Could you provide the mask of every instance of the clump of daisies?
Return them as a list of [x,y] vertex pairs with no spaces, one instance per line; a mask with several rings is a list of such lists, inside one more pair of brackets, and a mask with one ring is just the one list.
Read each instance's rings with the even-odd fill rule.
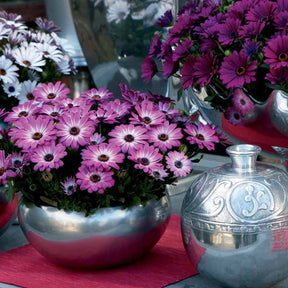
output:
[[193,168],[193,161],[200,161],[202,151],[212,150],[224,139],[217,129],[209,124],[196,124],[178,109],[174,108],[170,98],[131,90],[126,85],[120,84],[121,98],[114,98],[112,93],[103,88],[84,91],[79,98],[72,99],[68,97],[71,91],[60,82],[39,85],[33,92],[34,100],[14,107],[10,113],[2,113],[5,121],[9,124],[8,131],[2,131],[2,150],[0,146],[0,184],[5,184],[12,200],[15,193],[22,191],[23,201],[27,203],[31,202],[37,205],[51,205],[60,208],[91,213],[96,208],[118,206],[128,207],[139,203],[144,204],[151,199],[160,199],[165,193],[166,184],[175,183],[178,177],[183,177],[191,173]]
[[[265,103],[274,89],[282,90],[288,93],[288,2],[280,0],[240,0],[236,1],[222,0],[213,1],[209,0],[197,1],[187,1],[183,8],[179,10],[178,16],[174,22],[171,13],[163,16],[161,21],[169,27],[168,36],[164,39],[158,32],[155,36],[150,47],[149,54],[142,64],[142,77],[148,82],[160,69],[166,78],[173,76],[179,77],[183,89],[192,88],[198,90],[205,89],[208,95],[205,100],[211,103],[213,107],[223,112],[225,117],[234,125],[243,123],[245,114],[254,110],[256,102]],[[161,67],[157,67],[157,63],[161,63]]]
[[76,72],[76,70],[71,57],[74,53],[73,48],[66,39],[61,38],[56,34],[60,32],[60,28],[55,26],[53,22],[46,19],[36,18],[34,27],[28,27],[22,20],[22,16],[4,11],[0,11],[0,109],[5,109],[10,112],[12,107],[18,104],[22,104],[32,99],[33,96],[32,91],[41,83],[55,82],[60,79],[62,79],[64,75],[68,75]]

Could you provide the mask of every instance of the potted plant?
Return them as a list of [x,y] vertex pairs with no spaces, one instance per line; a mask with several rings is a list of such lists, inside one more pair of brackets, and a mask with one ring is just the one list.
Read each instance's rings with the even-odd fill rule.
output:
[[165,193],[166,185],[175,183],[178,177],[183,177],[191,173],[193,168],[193,161],[199,161],[201,151],[213,150],[223,139],[217,129],[208,124],[195,123],[178,109],[174,108],[170,98],[131,90],[126,85],[120,84],[122,97],[114,99],[112,93],[102,88],[85,91],[77,98],[73,100],[68,97],[70,91],[61,83],[49,83],[38,86],[33,93],[35,101],[15,106],[5,119],[11,127],[2,142],[6,145],[5,152],[1,151],[0,163],[4,163],[0,179],[2,183],[7,183],[7,194],[12,195],[21,191],[22,195],[19,213],[19,221],[29,241],[44,255],[53,261],[62,265],[88,267],[106,267],[129,262],[141,256],[154,246],[163,233],[168,222],[170,213],[170,205]]
[[162,22],[169,27],[167,37],[163,38],[161,34],[156,34],[150,48],[149,54],[145,59],[142,66],[142,77],[148,82],[159,70],[167,79],[174,76],[180,79],[181,84],[179,95],[188,88],[197,91],[205,90],[204,98],[205,102],[210,104],[213,108],[223,113],[224,117],[234,125],[243,124],[247,115],[254,113],[256,104],[264,105],[268,100],[273,90],[288,91],[287,20],[288,7],[285,1],[259,1],[245,0],[233,1],[225,0],[213,1],[189,1],[179,10],[177,18],[173,21],[171,12],[162,17]]

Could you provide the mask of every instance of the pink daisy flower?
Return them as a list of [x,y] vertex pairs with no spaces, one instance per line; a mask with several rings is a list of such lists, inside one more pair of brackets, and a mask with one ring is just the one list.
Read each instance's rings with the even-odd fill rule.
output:
[[183,138],[183,135],[180,128],[177,128],[177,124],[172,123],[171,125],[168,121],[165,121],[164,123],[153,128],[149,131],[149,141],[150,143],[154,143],[154,146],[159,147],[160,151],[164,152],[173,147],[178,147],[182,144],[179,140]]
[[120,169],[120,168],[117,163],[122,163],[125,156],[123,153],[120,153],[121,149],[121,147],[110,144],[105,143],[101,143],[98,145],[90,145],[86,150],[85,148],[82,152],[82,158],[84,161],[85,165],[90,167],[97,168],[97,169],[102,167],[107,170],[108,170],[112,167],[116,169]]
[[118,99],[113,100],[115,101],[110,101],[106,103],[105,104],[106,110],[110,110],[114,111],[114,113],[118,115],[117,118],[121,118],[125,116],[128,112],[129,114],[129,110],[132,106],[133,105],[127,102],[121,103],[122,102]]
[[192,170],[192,163],[190,159],[183,153],[185,152],[170,151],[166,157],[167,167],[170,171],[172,171],[176,178],[177,177],[184,177],[189,174]]
[[24,149],[22,150],[29,151],[30,148],[34,149],[39,145],[43,145],[47,142],[53,141],[56,139],[54,126],[53,121],[47,117],[43,116],[35,117],[32,116],[28,117],[21,117],[18,121],[14,122],[15,127],[11,128],[9,132],[12,141],[16,141],[15,144],[19,147]]
[[156,105],[157,109],[161,111],[168,117],[171,119],[175,118],[176,117],[180,116],[180,110],[177,108],[171,108],[170,103],[158,102]]
[[112,98],[114,97],[113,93],[108,90],[101,87],[100,89],[93,88],[89,90],[85,91],[83,91],[80,95],[81,98],[95,100],[99,100]]
[[89,194],[97,191],[98,193],[103,194],[105,188],[108,188],[113,186],[115,182],[113,178],[112,179],[113,172],[111,171],[107,171],[95,170],[95,169],[91,167],[89,168],[84,165],[83,164],[80,168],[79,166],[79,171],[76,175],[77,179],[76,183],[79,185],[81,190],[87,190]]
[[196,144],[198,145],[200,149],[204,149],[205,147],[209,150],[213,150],[215,147],[214,143],[218,143],[219,141],[216,131],[210,124],[203,125],[200,121],[198,127],[196,125],[189,123],[187,124],[185,129],[184,130],[188,135],[187,140],[192,144]]
[[237,109],[234,108],[236,107],[229,107],[227,110],[226,115],[225,115],[230,123],[234,125],[243,124],[244,120],[244,117],[242,113]]
[[22,168],[27,165],[29,164],[28,158],[27,154],[24,154],[15,152],[11,154],[10,158],[10,162],[9,166],[13,169],[15,170],[18,175],[21,174]]
[[68,154],[65,150],[66,148],[64,145],[60,144],[55,145],[55,144],[56,143],[52,142],[51,143],[43,145],[44,146],[38,146],[32,153],[30,157],[31,162],[36,163],[37,163],[34,167],[35,172],[37,170],[43,171],[50,172],[51,169],[57,169],[65,164],[63,162],[61,159]]
[[159,153],[159,149],[154,147],[155,146],[149,146],[146,142],[143,146],[143,144],[139,144],[135,150],[131,150],[129,155],[128,158],[129,159],[137,163],[134,167],[137,169],[142,169],[144,172],[149,173],[156,169],[160,169],[162,168],[162,164],[160,162],[163,158],[162,154]]
[[236,50],[227,57],[225,57],[220,69],[220,78],[224,84],[227,84],[227,88],[237,88],[242,86],[246,83],[249,83],[256,80],[255,76],[257,67],[257,61],[255,60],[250,63],[249,61],[250,57],[246,55],[244,51],[239,53]]
[[58,120],[61,115],[63,114],[64,110],[64,108],[62,104],[56,102],[52,104],[54,105],[46,104],[45,104],[39,109],[39,113],[49,116],[54,119],[57,120]]
[[155,107],[154,106],[153,102],[147,101],[143,101],[141,107],[139,104],[135,104],[135,110],[136,110],[138,114],[131,112],[132,117],[130,118],[131,122],[131,124],[140,124],[149,127],[153,125],[158,125],[164,122],[165,118],[165,114],[161,111],[160,111]]
[[250,111],[254,110],[254,104],[250,98],[244,93],[242,89],[236,88],[233,94],[233,96],[232,101],[234,105],[234,107],[238,110],[243,114],[244,114]]
[[64,146],[69,147],[69,146],[74,149],[78,149],[80,145],[83,146],[90,143],[90,138],[95,130],[95,127],[93,121],[89,119],[89,115],[81,117],[79,113],[66,112],[62,114],[59,123],[55,126],[57,131],[57,136],[60,137],[59,140]]
[[77,186],[76,181],[74,177],[69,177],[63,182],[61,182],[61,186],[66,195],[69,196],[76,192],[77,190]]
[[7,176],[10,177],[14,177],[17,175],[14,171],[8,170],[10,161],[10,155],[8,155],[6,159],[5,155],[5,151],[4,150],[0,150],[0,184],[5,185],[7,184]]
[[144,144],[148,138],[147,133],[147,129],[141,126],[135,126],[131,124],[127,125],[121,124],[123,125],[117,126],[108,134],[108,135],[112,137],[113,138],[109,139],[109,143],[121,147],[122,152],[126,153],[131,151],[131,149],[135,149],[136,145],[139,144]]
[[166,170],[163,167],[156,169],[157,168],[153,169],[152,170],[150,173],[151,176],[158,180],[164,181],[167,176],[169,175]]
[[102,143],[107,139],[105,137],[98,133],[94,133],[90,138],[90,143],[88,144],[93,145],[94,145]]
[[57,81],[55,85],[52,83],[45,84],[43,83],[39,86],[33,91],[33,94],[36,100],[36,101],[43,102],[49,102],[57,100],[55,99],[60,99],[64,98],[70,93],[70,89],[66,87],[64,83],[61,83],[61,81]]
[[7,117],[4,120],[10,124],[18,119],[22,117],[27,117],[32,115],[38,112],[39,110],[39,104],[34,103],[34,104],[30,101],[21,104],[12,108],[12,111],[7,113]]
[[100,107],[92,114],[90,118],[97,124],[103,122],[103,123],[112,124],[118,122],[117,119],[119,115],[112,110],[108,110],[106,106],[102,105],[100,109]]

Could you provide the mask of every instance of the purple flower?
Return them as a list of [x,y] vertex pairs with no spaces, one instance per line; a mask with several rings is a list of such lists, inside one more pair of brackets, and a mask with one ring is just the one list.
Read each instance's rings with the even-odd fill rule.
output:
[[164,14],[164,15],[159,18],[155,24],[156,26],[161,27],[168,27],[171,23],[173,21],[173,17],[172,12],[171,10],[167,10]]
[[287,30],[288,28],[288,11],[283,11],[281,12],[280,12],[275,20],[276,28],[276,29],[281,30]]
[[27,154],[17,153],[19,152],[15,152],[11,154],[10,158],[10,162],[9,166],[13,169],[17,171],[17,174],[21,174],[21,171],[23,167],[29,164],[28,154],[27,156]]
[[147,83],[149,82],[158,71],[157,65],[156,65],[155,61],[148,56],[143,61],[142,66],[141,64],[142,73],[141,78],[144,78],[144,82]]
[[196,125],[188,123],[185,128],[184,131],[188,134],[187,139],[191,144],[196,144],[198,145],[200,149],[204,149],[205,146],[209,151],[214,149],[215,147],[214,143],[218,143],[219,139],[216,132],[216,129],[214,128],[209,124],[204,125],[200,122],[198,126],[198,128]]
[[77,186],[76,181],[74,177],[69,177],[63,182],[61,182],[61,186],[66,195],[69,196],[76,192],[77,190]]
[[64,112],[65,111],[63,105],[62,105],[59,103],[52,103],[55,105],[46,104],[42,104],[44,105],[40,108],[39,109],[39,114],[43,114],[49,116],[54,119],[56,120],[60,119],[59,118]]
[[113,138],[109,139],[109,143],[110,143],[119,147],[121,147],[122,152],[126,153],[131,151],[131,149],[135,149],[136,145],[139,144],[145,144],[145,143],[148,138],[147,133],[147,129],[141,126],[135,126],[131,124],[127,125],[122,124],[122,125],[116,127],[107,134],[111,137]]
[[60,27],[56,26],[53,21],[48,21],[47,19],[39,17],[37,17],[35,21],[35,22],[40,28],[46,32],[51,33],[51,32],[60,33],[61,31]]
[[242,38],[254,39],[261,34],[262,31],[266,24],[259,21],[256,22],[249,22],[245,25],[241,27],[240,26],[239,36]]
[[73,149],[78,149],[80,145],[83,146],[90,143],[90,137],[92,136],[95,129],[93,121],[89,119],[89,115],[82,116],[81,118],[80,113],[65,112],[67,113],[63,113],[60,119],[60,122],[55,126],[57,130],[57,135],[59,138],[59,142],[63,144],[64,146],[69,147],[69,146]]
[[103,143],[106,139],[105,137],[98,133],[94,133],[90,138],[90,143],[88,144],[93,145]]
[[232,43],[238,36],[241,23],[241,20],[237,19],[229,18],[227,18],[224,24],[220,24],[218,25],[219,29],[219,42],[223,45],[228,45]]
[[284,83],[288,81],[288,67],[286,66],[287,67],[282,67],[275,69],[270,69],[270,73],[267,73],[265,79],[266,79],[272,84],[280,84]]
[[255,76],[257,67],[257,61],[255,60],[249,63],[250,58],[245,55],[244,51],[240,52],[235,51],[227,57],[225,57],[220,69],[220,78],[224,84],[227,84],[227,88],[242,87],[245,83],[249,83],[256,80]]
[[288,36],[278,36],[277,38],[269,40],[267,43],[267,46],[263,48],[265,58],[264,61],[265,63],[270,65],[271,68],[276,69],[282,67],[287,67],[288,65]]
[[92,89],[85,91],[84,91],[79,95],[84,99],[88,99],[102,101],[100,100],[112,98],[114,97],[113,93],[108,90],[109,89],[99,88],[100,89],[92,88]]
[[8,155],[6,159],[5,155],[5,151],[4,150],[0,150],[0,184],[5,185],[7,184],[7,176],[10,177],[15,177],[16,175],[16,173],[15,172],[8,169],[9,167],[10,159],[10,155]]
[[179,127],[178,129],[176,124],[171,124],[167,121],[166,121],[161,125],[157,126],[153,128],[149,131],[149,141],[150,143],[154,143],[154,146],[159,147],[160,151],[165,152],[169,149],[172,149],[172,147],[179,147],[181,144],[180,139],[182,139],[183,135],[180,128]]
[[257,54],[259,48],[261,44],[260,43],[253,40],[246,40],[244,44],[243,43],[243,48],[246,55],[249,56],[255,56],[253,55]]
[[43,116],[35,117],[31,116],[29,117],[22,117],[14,123],[14,127],[9,132],[12,141],[16,141],[15,145],[27,151],[32,148],[33,149],[39,145],[43,145],[47,142],[53,141],[56,139],[54,126],[53,121],[47,117]]
[[194,67],[195,71],[194,74],[196,81],[196,83],[200,85],[201,86],[205,85],[209,85],[213,76],[215,75],[218,69],[217,64],[217,58],[212,53],[208,53],[201,56],[198,56],[195,60]]
[[160,163],[163,157],[162,154],[159,153],[159,149],[154,147],[155,146],[149,146],[146,142],[143,146],[143,144],[139,144],[135,150],[131,150],[129,156],[127,158],[137,163],[133,166],[137,169],[141,169],[145,172],[148,173],[152,173],[153,170],[158,169],[162,169],[162,164]]
[[288,11],[288,2],[285,0],[277,0],[278,10],[279,12],[284,11]]
[[121,103],[120,99],[116,99],[113,101],[109,101],[105,102],[105,106],[107,111],[113,110],[114,114],[117,114],[117,119],[119,119],[123,117],[128,114],[130,109],[132,106],[133,105],[128,102]]
[[168,53],[164,58],[164,61],[162,67],[162,73],[167,79],[171,76],[177,71],[179,67],[179,63],[174,61],[173,60],[173,55],[172,53]]
[[103,168],[107,170],[110,170],[111,168],[120,169],[119,165],[116,163],[122,163],[125,156],[123,153],[120,153],[121,149],[121,147],[111,144],[103,143],[101,143],[97,145],[91,145],[82,151],[82,158],[86,166],[96,168],[96,169]]
[[192,87],[194,82],[194,78],[195,68],[194,70],[195,58],[192,56],[190,56],[187,61],[183,64],[183,66],[180,71],[181,75],[181,78],[180,78],[183,89],[187,89],[190,85]]
[[161,51],[161,41],[159,35],[160,34],[155,34],[154,38],[150,46],[148,55],[149,55],[150,59],[152,57],[157,57],[158,55]]
[[187,38],[179,44],[175,49],[173,52],[172,57],[173,62],[175,62],[182,58],[184,58],[188,56],[190,54],[192,45],[193,45],[193,41],[191,39]]
[[255,4],[251,10],[247,13],[246,19],[249,21],[259,21],[263,23],[269,23],[274,21],[274,16],[275,18],[277,8],[277,4],[275,2],[269,1],[260,1],[256,6]]
[[233,94],[233,96],[232,101],[234,105],[235,109],[239,111],[244,115],[250,111],[254,110],[254,104],[250,98],[246,95],[242,89],[236,88]]
[[44,144],[43,146],[39,146],[32,151],[30,158],[31,162],[38,163],[34,166],[34,170],[38,170],[43,171],[50,172],[51,169],[57,169],[65,164],[63,162],[61,159],[68,154],[65,150],[66,148],[64,145],[60,144],[55,145],[55,144],[56,143],[52,142],[48,144]]
[[229,107],[225,115],[229,122],[230,123],[234,125],[243,124],[244,120],[244,117],[242,113],[234,107]]
[[162,167],[163,168],[155,169],[157,168],[153,169],[152,170],[149,174],[157,180],[159,180],[164,181],[167,176],[169,175],[166,170]]
[[98,170],[96,170],[93,168],[82,165],[83,166],[79,167],[79,171],[76,175],[77,179],[76,183],[79,185],[81,190],[87,190],[89,194],[90,193],[97,192],[101,194],[103,194],[105,188],[109,188],[113,186],[115,182],[115,181],[112,177],[113,173],[112,171]]
[[173,172],[175,177],[184,177],[188,175],[192,170],[192,163],[190,159],[183,153],[185,152],[170,151],[166,157],[167,167],[169,170]]

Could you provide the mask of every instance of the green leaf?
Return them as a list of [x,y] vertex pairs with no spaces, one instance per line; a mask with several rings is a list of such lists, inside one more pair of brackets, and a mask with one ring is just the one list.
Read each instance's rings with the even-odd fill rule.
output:
[[12,183],[13,182],[8,182],[7,186],[6,187],[6,191],[7,201],[11,203],[14,199],[14,197],[16,193],[16,192]]

